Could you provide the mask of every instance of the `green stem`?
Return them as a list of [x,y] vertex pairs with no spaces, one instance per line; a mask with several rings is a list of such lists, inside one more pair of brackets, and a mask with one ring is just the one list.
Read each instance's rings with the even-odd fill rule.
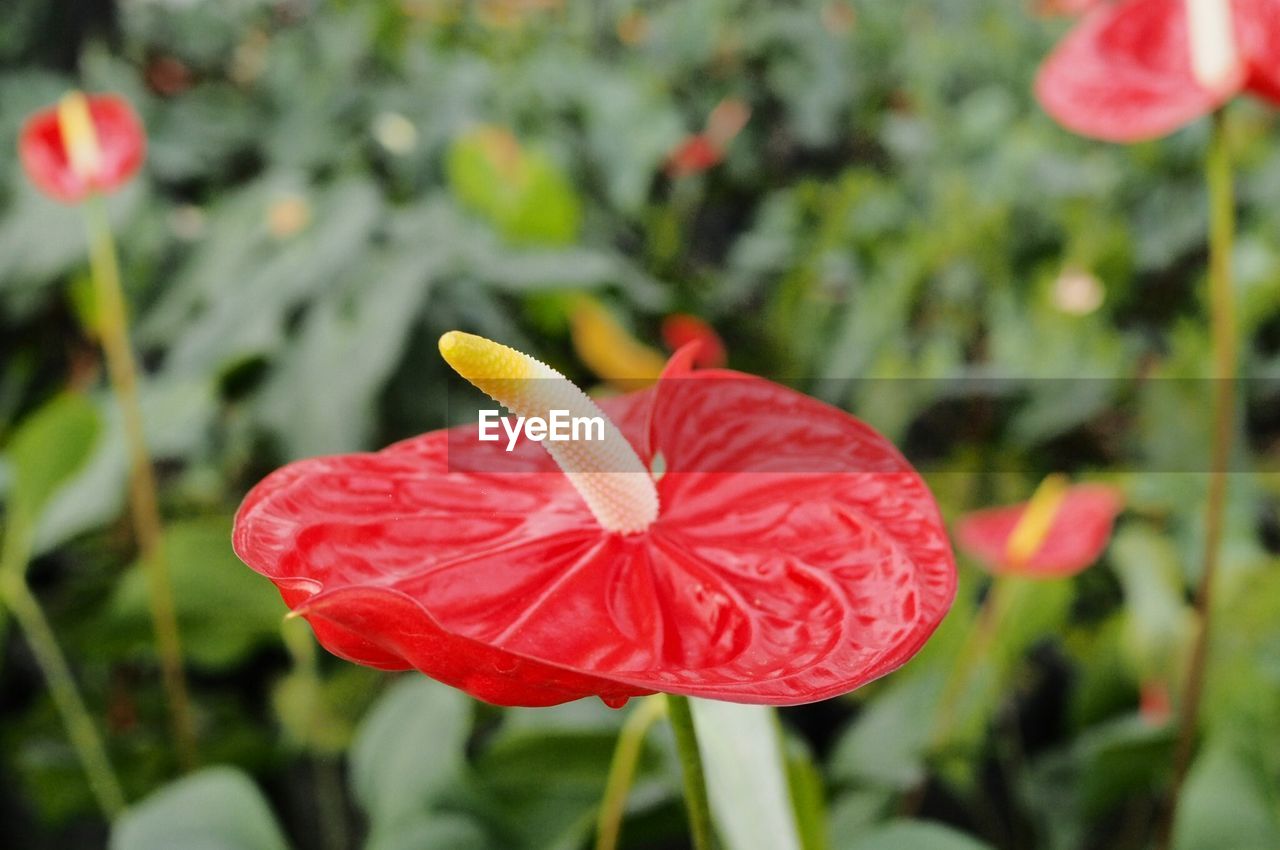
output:
[[283,642],[293,661],[295,674],[304,685],[306,713],[299,727],[289,730],[290,734],[297,737],[297,743],[309,754],[315,786],[321,845],[326,850],[341,850],[349,845],[349,832],[346,815],[346,801],[339,762],[316,745],[317,724],[322,720],[324,694],[315,639],[311,631],[301,620],[291,618],[281,621],[281,634]]
[[113,390],[122,415],[129,457],[131,514],[142,564],[148,579],[150,608],[179,764],[189,770],[196,762],[195,731],[182,663],[182,653],[169,572],[163,549],[162,530],[154,471],[147,449],[138,389],[138,372],[128,335],[128,323],[115,245],[105,207],[99,197],[91,197],[84,206],[97,313],[97,323]]
[[3,561],[0,565],[0,594],[22,631],[42,672],[73,747],[87,777],[91,791],[105,816],[113,820],[125,808],[125,798],[95,724],[80,694],[69,666],[59,646],[54,632],[36,598],[32,595],[24,577],[27,547],[14,539],[25,536],[20,530],[11,528],[9,537],[5,542]]
[[612,760],[600,809],[597,829],[596,850],[615,850],[618,843],[627,797],[633,783],[644,740],[651,726],[662,714],[666,707],[662,697],[654,696],[642,699],[637,707],[630,713],[621,729]]
[[341,850],[349,846],[346,812],[346,801],[340,764],[335,758],[314,753],[311,757],[312,768],[315,785],[322,846],[328,850]]
[[1194,602],[1199,624],[1182,701],[1169,800],[1160,838],[1162,847],[1171,847],[1173,827],[1182,786],[1192,760],[1207,669],[1211,633],[1214,584],[1218,570],[1228,483],[1228,471],[1235,427],[1235,383],[1238,367],[1238,332],[1231,256],[1235,230],[1235,201],[1229,143],[1222,111],[1214,115],[1213,134],[1205,165],[1210,207],[1209,260],[1208,278],[1213,374],[1213,415],[1211,460],[1205,509],[1205,531],[1202,569]]
[[977,624],[969,630],[944,683],[937,705],[930,749],[937,750],[945,743],[950,735],[956,714],[961,707],[965,689],[973,675],[974,668],[994,644],[1002,622],[1010,608],[1015,589],[1009,577],[995,576],[975,618]]
[[699,749],[689,698],[675,695],[666,695],[666,701],[669,720],[675,739],[684,779],[684,792],[694,850],[713,850],[713,834],[710,807],[701,755]]

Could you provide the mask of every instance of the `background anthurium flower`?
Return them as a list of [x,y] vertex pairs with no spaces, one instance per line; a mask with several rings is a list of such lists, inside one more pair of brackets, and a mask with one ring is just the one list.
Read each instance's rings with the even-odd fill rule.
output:
[[686,313],[678,313],[667,316],[662,322],[661,331],[664,343],[670,351],[676,351],[691,343],[697,343],[694,366],[717,368],[726,365],[728,358],[725,346],[719,335],[708,323],[697,317]]
[[956,545],[992,573],[1021,575],[1034,578],[1060,578],[1075,575],[1096,562],[1109,543],[1115,519],[1122,508],[1122,499],[1114,488],[1096,483],[1056,487],[1048,480],[1030,502],[981,510],[965,515],[956,525]]
[[134,176],[145,158],[146,138],[142,124],[129,103],[119,96],[108,94],[86,96],[74,91],[56,105],[31,115],[22,130],[18,142],[21,162],[28,177],[45,194],[63,203],[78,203],[93,192],[112,192]]
[[741,131],[750,119],[751,109],[744,101],[736,98],[725,98],[712,110],[703,131],[686,137],[669,155],[666,169],[668,176],[676,179],[706,171],[722,161],[729,144]]
[[656,381],[662,373],[666,360],[662,353],[638,340],[622,326],[605,305],[590,295],[582,295],[576,299],[570,313],[570,335],[575,352],[586,367],[603,380],[617,383],[635,389]]
[[[469,429],[431,432],[376,453],[309,459],[278,470],[253,489],[238,514],[233,543],[242,560],[273,581],[296,614],[306,617],[327,649],[352,661],[385,669],[414,669],[494,704],[538,706],[594,695],[617,707],[629,697],[657,691],[745,703],[798,704],[840,695],[899,667],[921,647],[949,608],[955,591],[955,563],[928,487],[891,444],[852,416],[769,381],[725,370],[690,371],[691,350],[677,353],[654,387],[600,402],[617,429],[606,444],[527,444],[498,471],[459,472],[446,450]],[[576,411],[594,409],[588,398],[548,367],[510,349],[470,335],[451,332],[440,340],[443,356],[467,379],[520,414],[540,409],[540,386]],[[578,471],[562,472],[548,451],[570,456]],[[613,465],[583,464],[593,452]]]
[[[663,354],[632,336],[613,316],[607,307],[589,295],[582,295],[576,301],[570,314],[570,334],[575,351],[585,366],[602,379],[624,389],[638,389],[659,379],[667,362]],[[727,362],[727,353],[724,343],[714,329],[706,322],[690,314],[677,313],[665,316],[660,327],[665,346],[673,352],[693,343],[692,365],[698,367],[723,367]]]
[[724,153],[723,149],[713,143],[701,132],[686,137],[669,155],[666,167],[666,172],[670,178],[676,179],[704,172],[718,164],[722,160]]
[[[1045,110],[1066,128],[1082,135],[1115,142],[1135,142],[1163,136],[1214,110],[1239,93],[1250,93],[1280,104],[1280,0],[1128,0],[1094,9],[1058,46],[1041,68],[1035,91]],[[1198,17],[1189,28],[1189,6]]]

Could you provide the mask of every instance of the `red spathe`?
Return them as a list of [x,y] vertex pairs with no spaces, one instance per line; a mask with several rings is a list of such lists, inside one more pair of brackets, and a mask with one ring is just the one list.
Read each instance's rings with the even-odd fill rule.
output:
[[86,177],[76,173],[71,165],[60,127],[57,106],[38,111],[28,119],[19,137],[19,153],[24,170],[33,183],[45,194],[63,203],[77,203],[93,192],[110,193],[136,175],[145,157],[146,139],[142,124],[128,102],[116,95],[91,95],[87,97],[90,117],[95,131],[99,154],[96,172]]
[[1081,484],[1067,490],[1039,547],[1023,562],[1014,562],[1008,555],[1009,539],[1026,512],[1026,503],[977,511],[964,516],[956,525],[956,542],[959,548],[973,557],[992,573],[1019,575],[1037,578],[1060,578],[1073,576],[1096,562],[1109,543],[1115,519],[1123,506],[1119,493],[1111,487],[1095,484]]
[[647,465],[661,452],[660,518],[644,532],[627,536],[601,529],[570,482],[539,445],[515,452],[501,471],[458,471],[446,455],[459,430],[431,432],[376,453],[310,459],[282,468],[254,488],[238,512],[233,543],[242,560],[275,582],[289,606],[309,620],[322,644],[340,657],[382,669],[415,669],[493,704],[539,706],[595,695],[613,705],[656,691],[746,703],[799,704],[843,694],[902,665],[925,643],[948,610],[955,592],[955,567],[944,527],[926,485],[893,446],[858,419],[764,379],[718,369],[686,373],[687,348],[655,387],[606,401],[603,406]]
[[1245,72],[1238,86],[1215,92],[1202,88],[1193,75],[1185,0],[1127,0],[1098,7],[1064,38],[1040,69],[1035,92],[1045,110],[1067,129],[1082,135],[1114,142],[1136,142],[1164,136],[1211,112],[1239,93],[1250,93],[1280,104],[1280,0],[1232,0],[1232,12],[1238,45]]

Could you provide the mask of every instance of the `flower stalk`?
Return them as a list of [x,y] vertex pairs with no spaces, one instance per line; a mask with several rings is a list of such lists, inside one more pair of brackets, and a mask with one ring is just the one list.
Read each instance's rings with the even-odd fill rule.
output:
[[685,799],[694,850],[714,850],[713,832],[710,806],[701,754],[698,745],[694,721],[688,697],[667,694],[666,698],[668,718],[676,741],[677,751],[683,774]]
[[125,798],[96,725],[80,693],[69,665],[57,641],[56,636],[38,601],[26,583],[25,572],[29,550],[29,530],[19,523],[9,529],[0,560],[0,597],[19,625],[47,684],[51,696],[86,776],[97,805],[108,819],[113,819],[125,809]]
[[1235,226],[1235,199],[1228,137],[1224,114],[1220,111],[1214,114],[1212,137],[1206,161],[1206,175],[1210,207],[1209,260],[1208,278],[1213,375],[1213,397],[1210,468],[1205,506],[1205,526],[1202,568],[1194,602],[1199,626],[1193,647],[1180,709],[1171,788],[1160,841],[1162,848],[1171,846],[1173,828],[1181,791],[1193,756],[1205,681],[1207,676],[1212,629],[1213,595],[1220,559],[1228,481],[1228,467],[1233,447],[1236,402],[1235,381],[1238,368],[1238,331],[1232,266]]
[[1020,580],[1007,576],[995,576],[975,616],[975,624],[968,632],[942,685],[930,745],[931,750],[937,751],[948,741],[968,686],[980,661],[988,656],[998,637],[1002,624],[1011,608]]
[[117,253],[105,206],[100,196],[93,195],[83,206],[90,248],[90,263],[97,311],[96,320],[112,388],[121,412],[129,462],[129,494],[131,514],[142,565],[148,581],[150,608],[178,760],[188,770],[196,763],[195,731],[182,661],[181,646],[168,564],[165,557],[155,475],[147,448],[138,388],[137,367],[129,341],[127,315],[121,285]]
[[627,798],[633,784],[644,740],[652,726],[666,711],[666,703],[663,697],[655,695],[641,699],[636,707],[628,716],[621,729],[612,759],[598,818],[595,850],[617,850]]

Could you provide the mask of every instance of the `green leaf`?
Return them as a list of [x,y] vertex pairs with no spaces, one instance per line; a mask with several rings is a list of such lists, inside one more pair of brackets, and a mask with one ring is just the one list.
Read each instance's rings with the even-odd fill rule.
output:
[[[475,762],[477,786],[494,804],[509,842],[503,850],[564,848],[570,850],[581,847],[592,831],[616,743],[616,716],[602,715],[600,706],[586,700],[549,709],[513,710]],[[663,730],[654,729],[642,752],[628,807],[632,813],[669,798],[676,781],[661,781],[655,775],[655,743]]]
[[[168,345],[165,364],[167,374],[207,376],[248,357],[273,354],[287,343],[290,315],[351,270],[364,258],[385,211],[382,196],[368,181],[352,178],[321,189],[286,175],[270,174],[221,201],[209,214],[208,235],[171,278],[161,298],[141,321],[137,336],[142,343]],[[283,207],[294,209],[296,231],[273,238],[269,224],[273,211]]]
[[84,464],[91,454],[100,431],[99,417],[92,403],[82,395],[68,393],[59,396],[47,403],[24,421],[11,439],[5,453],[9,461],[11,470],[9,504],[13,518],[32,527],[51,498]]
[[1267,793],[1265,779],[1240,756],[1225,746],[1217,745],[1209,748],[1198,757],[1189,774],[1178,809],[1174,845],[1175,850],[1216,850],[1221,847],[1236,850],[1264,850],[1275,846],[1280,824],[1277,820],[1275,795]]
[[450,187],[461,202],[490,220],[505,237],[515,242],[545,245],[563,245],[576,240],[581,222],[580,201],[566,178],[544,153],[525,149],[508,131],[495,127],[481,127],[457,139],[448,154],[447,170]]
[[[226,669],[243,661],[248,654],[261,645],[278,640],[281,621],[286,611],[272,585],[244,565],[231,550],[231,518],[209,518],[172,523],[164,530],[164,543],[184,652],[190,663],[212,670]],[[113,598],[111,613],[120,628],[127,628],[136,646],[150,648],[149,585],[142,566],[135,563],[120,581]]]
[[829,847],[828,830],[828,816],[821,772],[808,747],[797,735],[789,735],[784,731],[785,756],[791,800],[803,850],[825,850]]
[[240,771],[229,767],[211,767],[166,786],[128,810],[113,827],[109,847],[113,850],[285,850],[288,845],[264,797],[250,779]]
[[[434,252],[422,252],[418,233],[415,239],[373,254],[343,281],[344,285],[313,305],[298,336],[284,352],[259,396],[262,419],[278,433],[291,458],[365,449],[375,423],[377,395],[401,357],[410,332],[441,263]],[[328,387],[324,393],[315,391],[320,386]]]
[[832,775],[839,780],[870,783],[876,786],[904,790],[915,787],[926,777],[924,760],[934,722],[934,712],[940,685],[933,675],[900,676],[893,680],[868,703],[849,729],[839,738],[831,762]]
[[847,842],[872,831],[875,825],[884,819],[886,812],[891,812],[899,796],[891,790],[879,788],[862,788],[843,794],[833,801],[828,817],[826,832],[831,837],[827,845],[834,850],[838,850]]
[[1168,725],[1154,726],[1134,713],[1088,727],[1062,748],[1039,756],[1021,778],[1021,797],[1042,824],[1042,832],[1053,836],[1052,847],[1077,847],[1084,841],[1090,824],[1120,808],[1154,800],[1165,780],[1172,751],[1172,729]]
[[990,846],[952,828],[938,823],[918,820],[899,820],[880,827],[860,836],[849,836],[843,843],[837,842],[834,846],[836,850],[916,850],[991,850]]
[[[337,756],[345,752],[353,739],[358,721],[378,695],[379,671],[352,664],[343,664],[331,669],[325,668],[321,677],[307,667],[314,662],[302,661],[275,683],[272,689],[271,702],[287,743],[314,753]],[[291,620],[284,624],[284,629],[295,628],[301,639],[313,643],[310,652],[315,653],[314,639],[309,626],[302,620]]]
[[463,693],[422,676],[411,675],[399,680],[375,705],[358,730],[351,751],[352,784],[357,799],[369,817],[376,835],[428,810],[442,791],[456,781],[464,766],[464,751],[472,723],[472,703]]
[[1194,633],[1194,615],[1185,601],[1186,594],[1176,548],[1166,535],[1146,524],[1129,524],[1117,534],[1112,545],[1111,559],[1122,586],[1125,600],[1123,637],[1126,656],[1141,679],[1154,678],[1166,681],[1174,679],[1181,670]]
[[414,816],[372,837],[363,850],[422,850],[426,848],[438,848],[452,850],[486,850],[494,846],[484,830],[474,822],[462,816],[450,814]]
[[712,811],[720,834],[729,850],[800,850],[801,844],[791,799],[779,725],[773,708],[696,699],[691,702],[700,749],[704,762]]
[[[35,548],[37,553],[47,552],[78,534],[103,525],[121,514],[126,502],[128,471],[126,441],[118,408],[109,398],[98,402],[102,420],[102,434],[91,456],[78,473],[61,488],[42,513],[36,535]],[[140,387],[142,411],[147,433],[147,442],[154,458],[184,458],[204,449],[207,425],[215,413],[216,401],[211,381],[167,378],[144,382]]]

